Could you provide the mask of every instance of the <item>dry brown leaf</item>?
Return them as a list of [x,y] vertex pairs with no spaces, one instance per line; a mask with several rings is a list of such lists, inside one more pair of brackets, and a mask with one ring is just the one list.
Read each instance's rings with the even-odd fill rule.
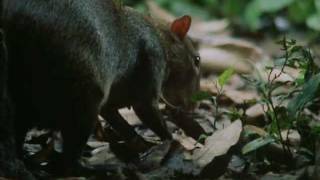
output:
[[119,110],[119,112],[125,120],[127,120],[130,125],[137,125],[141,124],[141,122],[139,118],[137,116],[133,110],[134,109],[123,108]]
[[298,131],[297,130],[293,130],[292,129],[288,130],[283,130],[281,133],[282,138],[283,136],[283,140],[287,142],[291,145],[295,146],[299,146],[299,145],[301,141],[301,137]]
[[260,104],[256,104],[247,109],[246,114],[249,118],[256,118],[262,116],[264,113],[263,106]]
[[230,89],[226,87],[224,93],[228,98],[230,98],[233,102],[237,104],[241,104],[247,101],[252,100],[258,99],[258,96],[256,92],[252,91],[241,91]]
[[247,82],[244,80],[243,79],[240,75],[237,74],[233,74],[229,81],[228,80],[228,84],[224,86],[227,87],[230,89],[243,89],[247,87]]
[[[268,81],[268,78],[270,78],[270,80],[275,79],[274,81],[277,82],[290,82],[294,81],[294,78],[288,74],[286,73],[281,73],[281,70],[279,69],[274,69],[269,77],[269,72],[264,70],[266,69],[264,67],[262,70],[259,71],[264,72],[260,74],[262,74],[262,77],[264,81]],[[280,77],[277,77],[278,76]],[[276,77],[278,78],[275,78]]]
[[203,60],[201,66],[205,72],[210,73],[215,72],[219,72],[223,71],[228,68],[234,68],[236,72],[241,73],[252,73],[254,68],[255,63],[263,61],[269,59],[262,49],[257,47],[256,45],[247,41],[238,39],[231,38],[227,36],[214,37],[208,36],[204,36],[202,37],[197,37],[196,39],[203,44],[200,49],[200,54]]
[[227,33],[228,31],[229,21],[225,19],[220,19],[222,20],[204,21],[206,22],[202,21],[194,23],[191,28],[191,32],[188,34],[192,37],[196,39],[201,37],[206,36],[209,34],[215,34]]
[[232,68],[238,73],[250,73],[252,70],[250,64],[246,63],[242,57],[237,56],[237,55],[225,50],[217,48],[201,48],[199,51],[200,55],[202,59],[201,64],[201,69],[203,73],[207,74],[221,72],[231,67]]
[[197,148],[202,148],[203,146],[203,145],[197,142],[197,141],[190,137],[188,137],[185,135],[180,133],[178,134],[179,133],[174,133],[173,135],[173,139],[177,141],[183,146],[185,150],[190,151],[191,151]]
[[266,55],[262,49],[258,47],[254,44],[248,41],[237,39],[232,38],[228,37],[224,37],[226,38],[213,38],[209,44],[205,43],[206,46],[218,48],[226,50],[230,52],[232,52],[238,55],[238,56],[242,56],[246,59],[254,62],[258,62],[266,58]]
[[121,162],[119,160],[111,150],[109,144],[108,144],[99,147],[95,149],[91,152],[92,155],[94,155],[89,158],[84,159],[83,157],[82,161],[86,164],[92,166],[104,165],[109,164],[107,165],[121,164]]
[[195,151],[193,155],[193,159],[196,164],[201,168],[206,166],[211,163],[214,158],[218,156],[220,156],[226,154],[231,147],[238,143],[242,129],[242,122],[239,120],[237,120],[224,129],[220,130],[219,130],[212,135],[206,139],[205,145],[202,149],[196,150]]
[[201,79],[200,83],[200,87],[201,91],[203,91],[211,93],[212,95],[216,95],[218,91],[217,90],[216,86],[214,85],[214,81],[209,79]]

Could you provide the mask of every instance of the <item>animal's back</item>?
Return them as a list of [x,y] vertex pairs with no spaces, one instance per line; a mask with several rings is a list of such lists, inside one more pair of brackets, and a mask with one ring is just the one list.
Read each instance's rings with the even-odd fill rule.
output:
[[[5,5],[5,13],[4,18],[8,28],[8,42],[16,43],[15,46],[20,45],[25,49],[30,45],[42,51],[48,50],[44,53],[50,54],[49,58],[58,54],[65,54],[68,58],[55,58],[55,62],[63,61],[62,63],[70,66],[74,63],[88,63],[109,63],[117,61],[110,59],[102,61],[102,57],[108,55],[108,58],[118,57],[120,42],[114,37],[119,37],[119,33],[121,28],[121,22],[117,8],[112,1],[98,0],[93,0],[89,1],[83,0],[49,0],[45,1],[41,0],[6,0]],[[93,59],[93,61],[88,61],[85,59]],[[93,66],[98,64],[91,64]],[[96,62],[100,60],[102,62]]]
[[108,96],[106,93],[116,74],[118,64],[121,56],[122,40],[119,38],[121,30],[121,17],[119,14],[120,9],[111,1],[105,0],[45,0],[4,0],[4,26],[7,34],[7,38],[10,62],[10,89],[16,101],[30,107],[29,111],[39,115],[39,119],[43,116],[55,118],[61,114],[63,117],[63,111],[73,104],[79,101],[87,95],[94,99],[98,99],[102,96]]

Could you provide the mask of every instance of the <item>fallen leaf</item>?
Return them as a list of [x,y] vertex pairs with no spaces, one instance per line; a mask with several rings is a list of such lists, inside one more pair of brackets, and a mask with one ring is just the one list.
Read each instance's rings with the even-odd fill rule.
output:
[[224,91],[225,95],[235,103],[237,104],[241,104],[247,101],[253,100],[257,100],[258,98],[258,96],[256,92],[252,91],[242,91],[230,89],[225,88],[227,89]]
[[219,130],[212,135],[210,136],[206,139],[204,148],[195,151],[193,155],[193,159],[196,164],[201,168],[206,166],[211,163],[214,158],[221,155],[226,154],[231,147],[238,143],[242,129],[242,123],[239,119],[224,129],[220,130]]
[[206,79],[201,79],[200,84],[200,90],[204,92],[208,92],[210,94],[214,96],[217,95],[218,90],[217,89],[215,85],[214,84],[214,80]]
[[292,129],[288,130],[285,130],[281,131],[281,135],[283,138],[283,140],[287,142],[291,145],[295,146],[299,146],[301,140],[301,136],[297,130],[293,130]]
[[193,138],[189,137],[184,134],[178,133],[174,133],[173,135],[173,139],[179,142],[179,143],[186,149],[184,150],[191,151],[197,148],[202,148],[203,146],[203,145],[199,143],[195,140]]
[[201,48],[199,51],[200,55],[202,59],[201,64],[201,70],[206,74],[214,73],[218,72],[222,72],[227,69],[231,67],[232,68],[238,73],[248,73],[252,72],[252,68],[249,64],[245,62],[238,56],[228,51],[222,49],[216,48]]
[[193,24],[191,28],[191,32],[188,34],[193,38],[198,39],[209,34],[219,34],[228,32],[229,21],[225,19],[221,19],[219,20],[203,21],[199,21]]
[[227,36],[214,37],[210,36],[204,36],[202,37],[198,37],[198,41],[202,43],[199,51],[202,58],[202,63],[201,68],[202,66],[204,73],[221,72],[225,70],[225,69],[232,68],[239,73],[252,73],[254,69],[255,63],[261,62],[266,60],[270,58],[264,53],[264,51],[260,48],[259,48],[254,44],[244,40],[239,39],[231,38]]
[[[286,73],[282,73],[280,69],[274,69],[271,74],[270,77],[271,80],[275,78],[276,76],[277,78],[273,81],[278,82],[290,82],[294,81],[293,77]],[[262,70],[259,71],[264,72],[260,74],[262,74],[262,77],[264,81],[268,81],[269,76],[269,72],[265,70],[264,66]],[[277,77],[278,76],[280,77]]]
[[140,119],[137,116],[133,110],[134,109],[123,108],[119,110],[119,112],[125,120],[127,120],[129,124],[134,126],[135,125],[140,125],[141,123]]
[[261,104],[258,104],[254,105],[247,109],[246,114],[249,118],[256,118],[263,115],[264,113],[263,106]]

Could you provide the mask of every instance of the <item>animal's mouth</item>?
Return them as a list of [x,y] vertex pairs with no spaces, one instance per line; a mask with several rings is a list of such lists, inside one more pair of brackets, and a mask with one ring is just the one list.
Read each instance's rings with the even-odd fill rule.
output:
[[167,108],[171,110],[172,111],[181,113],[182,112],[188,114],[194,114],[194,110],[196,109],[197,105],[197,103],[193,103],[185,101],[184,98],[180,98],[183,100],[179,101],[178,102],[176,97],[174,102],[172,99],[164,97],[163,93],[162,95],[161,93],[160,99],[166,104]]

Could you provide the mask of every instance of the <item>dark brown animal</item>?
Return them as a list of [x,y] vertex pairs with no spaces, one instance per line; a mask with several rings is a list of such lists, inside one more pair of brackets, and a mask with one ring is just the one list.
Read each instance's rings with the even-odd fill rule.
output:
[[158,103],[163,87],[167,87],[164,95],[169,97],[179,84],[182,93],[178,97],[172,98],[172,103],[179,104],[188,110],[192,105],[187,97],[196,91],[199,85],[199,58],[189,39],[185,37],[191,22],[191,18],[186,16],[179,20],[175,21],[171,27],[158,24],[133,10],[118,5],[111,0],[45,0],[3,0],[3,26],[6,33],[9,59],[9,91],[15,106],[15,130],[16,140],[19,150],[23,143],[26,131],[35,126],[61,131],[64,140],[62,163],[65,167],[75,167],[99,113],[103,116],[117,129],[127,126],[118,116],[118,108],[125,106],[132,106],[141,120],[158,135],[163,139],[171,139],[171,133],[169,132],[158,108]]

